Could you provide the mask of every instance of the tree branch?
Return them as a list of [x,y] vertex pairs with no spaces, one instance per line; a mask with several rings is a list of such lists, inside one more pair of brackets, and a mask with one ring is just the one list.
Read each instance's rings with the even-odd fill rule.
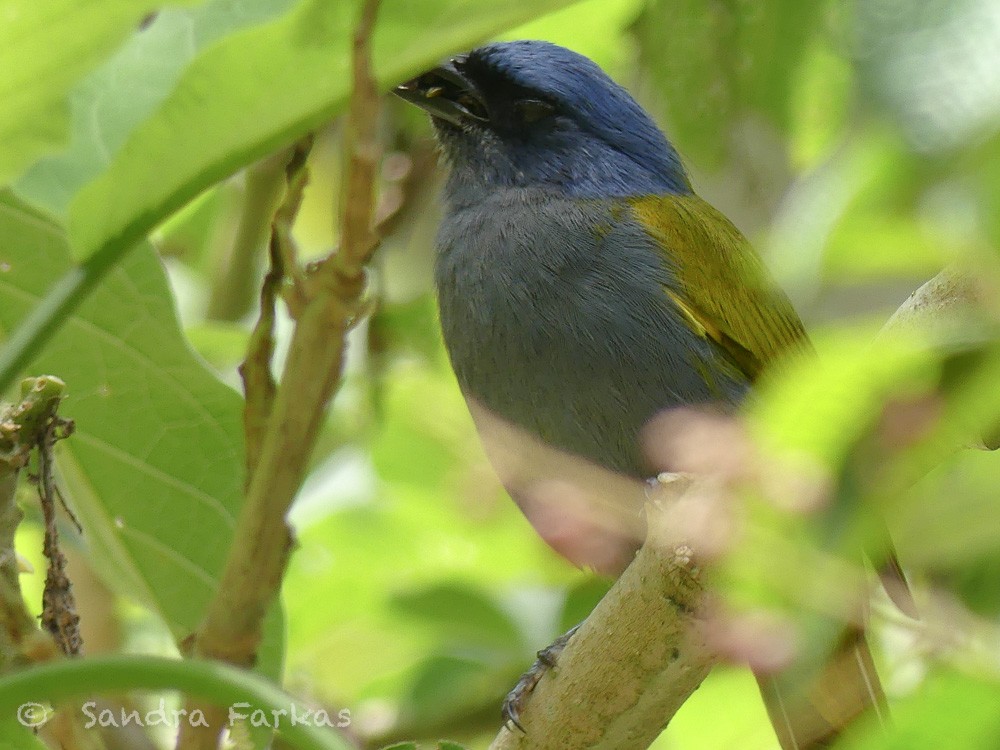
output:
[[[643,548],[559,656],[557,666],[538,683],[519,719],[527,733],[502,728],[490,750],[604,748],[623,750],[647,748],[706,676],[717,659],[706,644],[701,627],[704,597],[696,566],[690,562],[690,552],[683,540],[670,536],[669,529],[682,529],[701,488],[700,482],[682,490],[671,484],[666,491],[674,499],[647,505],[649,531]],[[880,335],[894,335],[912,330],[939,331],[964,312],[975,309],[983,294],[972,276],[949,267],[914,292],[889,319]]]
[[707,675],[716,660],[702,635],[703,590],[698,566],[693,562],[691,549],[670,530],[685,527],[681,520],[687,512],[684,492],[671,483],[657,502],[647,503],[648,534],[646,542],[633,561],[579,629],[559,657],[557,666],[537,685],[520,719],[526,733],[504,727],[491,745],[491,750],[600,748],[615,749],[648,747]]
[[27,466],[30,454],[42,443],[56,418],[56,410],[65,393],[65,384],[57,377],[43,376],[22,381],[21,403],[5,408],[0,415],[0,668],[8,668],[19,662],[45,660],[57,657],[59,652],[54,641],[39,629],[37,621],[27,609],[21,591],[14,537],[24,515],[16,503],[17,480],[21,469]]
[[[364,285],[363,266],[374,246],[371,222],[377,157],[375,131],[378,104],[370,63],[370,41],[378,5],[377,0],[365,0],[354,40],[354,85],[348,118],[349,153],[340,250],[317,265],[306,278],[306,298],[299,312],[281,382],[276,391],[243,506],[219,586],[193,642],[194,655],[251,667],[260,643],[264,617],[276,599],[293,542],[285,516],[301,484],[329,402],[341,379],[346,334],[357,317]],[[210,728],[182,726],[177,748],[207,750],[216,747],[221,726],[221,711],[194,703],[189,708],[200,708],[209,719]]]

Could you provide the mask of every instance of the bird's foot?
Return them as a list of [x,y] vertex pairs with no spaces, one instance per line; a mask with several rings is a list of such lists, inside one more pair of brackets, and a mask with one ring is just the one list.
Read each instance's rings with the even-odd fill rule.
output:
[[525,730],[520,721],[520,715],[527,703],[528,698],[544,675],[551,669],[555,667],[559,656],[581,625],[577,625],[561,636],[549,646],[537,652],[537,658],[533,665],[521,677],[505,698],[502,707],[502,716],[504,723],[512,732],[514,727],[525,734]]

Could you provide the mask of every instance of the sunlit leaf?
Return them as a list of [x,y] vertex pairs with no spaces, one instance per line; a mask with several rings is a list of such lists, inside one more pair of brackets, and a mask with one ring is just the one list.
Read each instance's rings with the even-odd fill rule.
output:
[[0,115],[0,185],[6,184],[35,159],[65,142],[69,134],[69,106],[65,98],[72,86],[92,69],[132,31],[149,11],[162,3],[151,0],[49,0],[37,3],[20,0],[1,0],[0,10],[0,100],[4,102]]
[[946,747],[956,750],[977,750],[1000,746],[1000,715],[996,710],[1000,697],[1000,685],[989,679],[945,671],[931,676],[911,697],[899,701],[893,706],[892,722],[886,731],[870,731],[852,741],[844,742],[836,746],[845,750],[935,750]]
[[[240,396],[214,378],[188,348],[180,333],[162,266],[147,245],[107,277],[33,364],[33,372],[56,374],[66,382],[69,395],[60,411],[77,423],[74,436],[58,445],[57,462],[64,494],[85,528],[83,540],[104,580],[119,593],[136,600],[160,614],[178,640],[194,632],[216,587],[242,497],[243,468]],[[65,238],[58,229],[14,202],[0,202],[0,296],[0,330],[5,334],[46,291],[52,277],[71,268]],[[282,620],[276,610],[270,619],[260,667],[272,675],[279,671],[282,651]]]
[[[333,117],[345,104],[351,80],[349,48],[356,4],[308,0],[280,20],[232,34],[196,57],[162,105],[130,137],[105,172],[75,197],[70,208],[70,232],[77,255],[84,258],[109,244],[126,248],[140,239],[159,222],[211,184]],[[374,56],[380,80],[386,86],[417,72],[450,51],[466,47],[496,31],[548,10],[567,4],[567,0],[548,0],[476,7],[453,0],[427,0],[387,7],[377,27]],[[434,30],[424,35],[412,33],[414,28]]]
[[185,68],[201,50],[237,29],[272,19],[292,6],[294,0],[209,0],[191,9],[167,8],[158,12],[152,21],[74,88],[69,98],[71,136],[69,147],[60,153],[50,155],[32,166],[14,188],[21,197],[58,215],[64,213],[73,194],[83,185],[105,169],[133,129],[152,114],[173,89]]

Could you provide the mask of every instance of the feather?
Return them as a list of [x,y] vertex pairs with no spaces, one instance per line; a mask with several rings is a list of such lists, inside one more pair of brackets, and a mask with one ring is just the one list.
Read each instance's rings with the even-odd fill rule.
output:
[[711,205],[695,195],[664,195],[631,199],[636,219],[663,250],[663,255],[677,286],[665,291],[685,317],[753,382],[764,369],[785,350],[809,345],[799,318],[784,294],[771,283],[759,258],[737,228]]

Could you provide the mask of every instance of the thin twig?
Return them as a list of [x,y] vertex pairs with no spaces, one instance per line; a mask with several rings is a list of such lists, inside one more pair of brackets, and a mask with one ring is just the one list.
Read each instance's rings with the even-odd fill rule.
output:
[[[355,85],[348,122],[364,124],[360,131],[351,126],[355,144],[366,144],[367,154],[349,160],[341,249],[311,272],[304,305],[296,314],[296,324],[281,381],[275,393],[268,423],[234,534],[234,538],[217,591],[194,638],[193,651],[198,656],[219,659],[249,668],[254,662],[261,639],[263,619],[276,600],[293,542],[285,515],[302,481],[330,400],[341,379],[346,332],[357,313],[364,286],[362,265],[374,246],[371,222],[376,155],[373,151],[377,101],[370,73],[370,38],[378,5],[377,0],[367,0],[363,6],[354,45]],[[198,702],[189,702],[189,711],[198,708],[210,717],[210,728],[183,723],[177,745],[184,750],[207,750],[217,747],[221,712]]]
[[380,152],[377,139],[378,91],[371,64],[371,39],[378,8],[378,0],[369,0],[362,5],[360,18],[353,37],[353,89],[345,136],[346,172],[340,252],[335,256],[339,272],[349,279],[358,278],[376,245],[376,239],[372,229],[372,220],[374,213],[374,189]]
[[65,384],[57,378],[45,376],[22,382],[22,399],[20,403],[6,408],[0,414],[0,650],[0,666],[5,668],[24,661],[45,660],[59,655],[52,639],[40,631],[36,621],[26,607],[20,587],[17,555],[14,545],[15,533],[23,515],[16,503],[17,476],[28,463],[30,454],[41,444],[56,418],[56,410],[65,393]]
[[40,438],[38,445],[39,465],[38,492],[44,520],[44,535],[43,552],[48,562],[48,566],[43,594],[42,626],[52,635],[64,654],[74,656],[79,654],[83,645],[71,582],[66,572],[67,560],[59,546],[59,538],[55,515],[57,498],[53,476],[53,449],[60,432],[71,430],[65,421],[53,418]]
[[306,162],[314,138],[310,135],[298,142],[286,155],[284,172],[285,196],[273,219],[269,244],[269,268],[261,287],[259,316],[248,342],[248,353],[238,369],[244,385],[245,401],[243,414],[246,445],[246,485],[248,488],[259,457],[262,443],[267,430],[277,387],[271,369],[275,345],[274,332],[276,302],[289,269],[297,269],[289,228],[298,210],[307,178]]

